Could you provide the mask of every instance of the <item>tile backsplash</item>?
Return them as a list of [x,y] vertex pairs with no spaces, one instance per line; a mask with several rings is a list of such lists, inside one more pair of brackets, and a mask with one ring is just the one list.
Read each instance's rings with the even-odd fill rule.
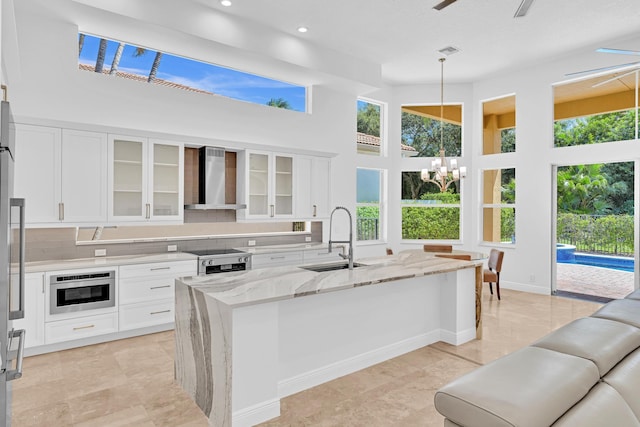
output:
[[[178,251],[184,251],[218,248],[246,247],[248,240],[255,240],[257,246],[297,243],[304,243],[306,237],[311,236],[312,242],[322,242],[322,222],[312,222],[310,232],[292,232],[293,226],[292,222],[251,223],[220,222],[157,226],[128,226],[106,227],[101,230],[100,240],[91,240],[95,233],[95,227],[81,228],[35,228],[26,230],[26,261],[58,260],[94,257],[95,249],[106,249],[107,256],[119,256],[146,253],[166,253],[169,245],[176,245]],[[236,237],[240,234],[251,234],[247,236]]]

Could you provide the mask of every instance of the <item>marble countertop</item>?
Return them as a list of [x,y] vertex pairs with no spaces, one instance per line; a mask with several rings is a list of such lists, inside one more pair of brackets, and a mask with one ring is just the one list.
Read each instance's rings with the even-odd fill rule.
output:
[[25,264],[25,273],[44,272],[62,270],[68,270],[86,268],[139,264],[178,261],[196,260],[197,256],[189,253],[175,252],[170,253],[133,255],[115,256],[76,259],[66,260],[53,260],[29,262]]
[[364,265],[351,270],[347,269],[323,272],[316,272],[293,266],[287,266],[228,273],[217,275],[186,277],[179,279],[185,284],[199,290],[222,303],[232,308],[253,305],[363,286],[434,274],[450,272],[465,268],[473,268],[477,265],[482,265],[482,261],[465,261],[436,257],[432,254],[421,252],[406,252],[388,256],[362,259],[355,261]]

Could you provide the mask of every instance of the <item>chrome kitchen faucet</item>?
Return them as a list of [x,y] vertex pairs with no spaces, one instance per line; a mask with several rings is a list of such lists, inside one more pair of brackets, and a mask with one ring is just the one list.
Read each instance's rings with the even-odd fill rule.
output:
[[[338,255],[345,259],[348,259],[348,266],[349,270],[353,270],[353,227],[352,216],[349,210],[345,207],[341,206],[337,206],[332,212],[330,218],[330,228],[329,233],[328,252],[331,253],[332,251],[332,244],[337,243],[348,243],[349,245],[348,256],[341,253]],[[332,230],[333,214],[338,210],[343,210],[347,212],[349,220],[349,241],[342,241],[332,240]]]

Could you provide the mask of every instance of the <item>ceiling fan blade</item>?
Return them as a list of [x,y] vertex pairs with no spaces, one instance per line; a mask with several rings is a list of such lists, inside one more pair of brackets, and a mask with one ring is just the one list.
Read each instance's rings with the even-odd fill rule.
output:
[[522,0],[522,1],[516,12],[513,18],[522,17],[526,15],[534,0]]
[[593,73],[610,70],[627,67],[631,66],[638,65],[640,64],[640,60],[636,62],[628,63],[616,65],[615,66],[603,67],[594,69],[586,70],[575,72],[565,74],[565,77],[567,77],[584,74],[589,73]]
[[445,0],[440,3],[434,6],[433,9],[438,10],[440,10],[450,5],[456,1],[458,0]]
[[600,48],[596,50],[596,52],[605,53],[621,54],[628,55],[640,55],[640,51],[630,50],[619,49],[607,48]]

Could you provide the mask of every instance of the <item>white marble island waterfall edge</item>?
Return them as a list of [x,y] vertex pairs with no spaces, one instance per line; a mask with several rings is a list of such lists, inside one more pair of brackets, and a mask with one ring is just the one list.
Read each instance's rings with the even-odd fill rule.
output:
[[414,253],[359,260],[368,266],[349,270],[318,273],[295,267],[282,267],[219,275],[176,279],[176,379],[209,418],[211,426],[235,426],[254,425],[279,415],[281,398],[438,341],[458,345],[475,338],[475,263],[441,258]]

